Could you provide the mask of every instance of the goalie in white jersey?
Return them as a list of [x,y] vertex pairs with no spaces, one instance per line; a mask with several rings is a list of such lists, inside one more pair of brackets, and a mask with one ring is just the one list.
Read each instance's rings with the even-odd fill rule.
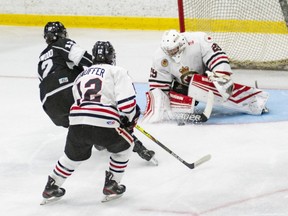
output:
[[110,42],[98,41],[94,46],[92,51],[93,57],[93,65],[85,70],[76,78],[72,89],[75,101],[70,110],[69,121],[70,123],[65,148],[65,153],[57,162],[53,171],[48,177],[48,181],[42,195],[44,199],[42,204],[61,198],[65,193],[65,189],[61,187],[64,182],[82,162],[90,158],[93,144],[106,148],[111,154],[105,180],[105,184],[103,190],[105,197],[104,201],[119,197],[125,192],[126,187],[120,183],[121,180],[128,163],[130,155],[134,146],[134,139],[132,135],[133,128],[136,124],[140,114],[140,109],[136,102],[136,93],[131,79],[126,69],[115,65],[115,52],[113,47]]
[[258,115],[269,110],[265,107],[269,94],[258,89],[234,83],[231,78],[232,72],[227,55],[220,47],[210,36],[203,32],[188,32],[180,33],[175,30],[169,30],[164,33],[161,40],[161,45],[156,51],[153,57],[153,61],[150,73],[149,84],[150,91],[146,93],[147,99],[147,103],[143,121],[155,122],[173,118],[175,113],[193,113],[195,104],[196,106],[198,101],[207,102],[208,91],[214,92],[214,105],[219,106],[249,114]]

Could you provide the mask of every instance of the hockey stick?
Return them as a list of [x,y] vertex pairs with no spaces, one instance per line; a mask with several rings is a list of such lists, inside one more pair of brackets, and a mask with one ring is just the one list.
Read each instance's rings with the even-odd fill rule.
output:
[[188,167],[188,168],[193,169],[206,162],[210,160],[211,159],[211,155],[209,154],[202,157],[196,161],[192,163],[189,163],[184,160],[167,147],[150,134],[143,129],[143,128],[138,125],[134,126],[142,133],[157,144],[166,151],[173,156],[182,163]]
[[[214,101],[214,96],[213,92],[209,90],[208,92],[207,101],[205,108],[206,109],[202,112],[204,113],[190,113],[187,115],[180,118],[178,118],[178,126],[180,126],[185,125],[185,121],[187,123],[201,123],[205,122],[209,119],[212,112]],[[180,120],[182,121],[179,121]]]

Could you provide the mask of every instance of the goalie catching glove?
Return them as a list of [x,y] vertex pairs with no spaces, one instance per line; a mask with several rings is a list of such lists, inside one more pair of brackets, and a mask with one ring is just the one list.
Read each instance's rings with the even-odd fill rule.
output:
[[223,98],[226,102],[231,95],[233,90],[234,84],[230,77],[231,73],[229,72],[221,72],[217,71],[217,72],[206,71],[206,73],[210,81],[213,82],[213,83],[218,91],[221,95]]
[[126,129],[129,133],[133,133],[133,130],[137,123],[140,115],[141,113],[140,107],[137,104],[136,106],[136,112],[132,120],[133,121],[129,121],[128,117],[126,116],[120,116],[120,127]]

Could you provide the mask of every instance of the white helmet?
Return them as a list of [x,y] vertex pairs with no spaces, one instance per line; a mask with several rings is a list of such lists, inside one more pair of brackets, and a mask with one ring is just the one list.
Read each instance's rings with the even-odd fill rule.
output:
[[183,51],[187,45],[187,42],[184,36],[177,31],[175,30],[168,30],[170,31],[165,31],[162,37],[161,43],[161,47],[165,54],[169,56],[177,63],[179,63],[181,59],[181,55]]

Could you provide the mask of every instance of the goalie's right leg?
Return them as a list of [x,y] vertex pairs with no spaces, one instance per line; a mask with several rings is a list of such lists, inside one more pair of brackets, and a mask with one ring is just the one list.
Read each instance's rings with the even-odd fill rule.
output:
[[147,92],[146,93],[146,97],[147,103],[146,101],[146,106],[143,117],[142,122],[153,123],[159,122],[171,119],[171,115],[170,102],[168,95],[167,95],[161,90],[156,88]]
[[215,98],[214,102],[215,106],[219,106],[245,113],[253,115],[261,115],[266,108],[266,104],[269,97],[268,93],[258,89],[240,84],[234,83],[233,91],[231,95],[227,101],[223,98],[214,85],[208,78],[202,75],[194,74],[190,82],[188,95],[194,98],[198,101],[205,102],[207,99],[207,92],[210,90],[214,92]]
[[142,121],[148,123],[153,123],[170,120],[181,120],[183,115],[190,114],[194,112],[194,108],[195,100],[189,96],[185,95],[172,91],[169,92],[169,96],[159,89],[156,88],[146,93],[146,98],[147,100],[146,107]]

